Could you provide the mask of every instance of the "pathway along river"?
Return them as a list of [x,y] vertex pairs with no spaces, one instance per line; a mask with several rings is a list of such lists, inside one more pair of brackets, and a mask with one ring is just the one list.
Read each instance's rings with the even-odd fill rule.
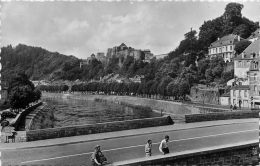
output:
[[91,124],[107,122],[120,121],[145,118],[158,117],[160,116],[160,114],[152,111],[146,111],[133,108],[113,103],[107,102],[100,102],[96,101],[72,99],[56,98],[46,98],[45,96],[42,100],[55,107],[54,114],[55,121],[54,123],[54,127],[60,127],[74,125],[78,125]]

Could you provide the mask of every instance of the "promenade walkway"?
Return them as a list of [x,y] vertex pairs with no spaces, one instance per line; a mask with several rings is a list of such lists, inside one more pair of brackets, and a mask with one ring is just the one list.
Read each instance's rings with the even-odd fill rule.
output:
[[213,126],[219,126],[232,124],[251,123],[255,123],[259,121],[259,119],[234,119],[232,120],[222,120],[216,121],[202,122],[192,123],[180,124],[176,124],[165,126],[154,127],[138,129],[119,131],[115,132],[111,132],[96,134],[84,135],[80,136],[68,137],[52,139],[35,141],[30,142],[10,143],[0,143],[0,150],[17,149],[26,149],[44,147],[72,144],[102,140],[131,136],[136,135],[143,135],[151,133],[180,130],[184,130],[196,128],[201,128]]

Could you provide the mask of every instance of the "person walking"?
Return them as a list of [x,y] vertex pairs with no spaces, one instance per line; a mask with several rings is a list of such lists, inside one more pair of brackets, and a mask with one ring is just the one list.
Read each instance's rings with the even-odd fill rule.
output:
[[102,153],[100,149],[100,146],[98,145],[96,145],[95,150],[92,154],[91,158],[92,160],[92,165],[95,166],[101,165],[105,162],[107,162],[107,160]]
[[146,157],[148,157],[152,155],[152,151],[151,153],[152,147],[152,141],[150,140],[148,140],[146,145],[145,146],[145,153]]
[[162,140],[159,147],[160,152],[164,154],[164,155],[169,153],[168,143],[169,139],[169,136],[167,135],[166,134],[165,139]]
[[234,110],[233,109],[232,103],[230,106],[230,111]]

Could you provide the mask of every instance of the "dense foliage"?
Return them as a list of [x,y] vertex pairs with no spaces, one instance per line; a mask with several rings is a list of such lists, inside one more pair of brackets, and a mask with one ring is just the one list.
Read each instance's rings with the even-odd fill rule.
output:
[[41,92],[39,89],[35,88],[33,83],[30,81],[29,81],[27,76],[23,73],[17,73],[16,75],[12,76],[8,90],[8,101],[10,104],[12,108],[17,109],[22,108],[26,108],[32,102],[34,102],[40,99],[41,97]]

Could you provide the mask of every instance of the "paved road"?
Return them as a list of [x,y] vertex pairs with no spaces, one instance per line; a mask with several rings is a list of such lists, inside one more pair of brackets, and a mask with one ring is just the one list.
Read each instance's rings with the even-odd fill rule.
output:
[[249,123],[226,125],[191,129],[149,134],[144,135],[132,136],[121,138],[110,139],[106,140],[89,142],[57,146],[29,149],[6,150],[2,150],[2,164],[5,165],[91,165],[90,160],[93,147],[97,144],[101,145],[101,149],[110,162],[120,161],[137,158],[144,157],[144,145],[148,139],[152,139],[153,143],[153,150],[152,148],[153,155],[161,155],[158,149],[159,143],[167,133],[170,137],[170,151],[173,152],[187,151],[189,150],[221,145],[236,143],[243,141],[258,140],[259,136],[259,127],[257,122],[253,123]]

